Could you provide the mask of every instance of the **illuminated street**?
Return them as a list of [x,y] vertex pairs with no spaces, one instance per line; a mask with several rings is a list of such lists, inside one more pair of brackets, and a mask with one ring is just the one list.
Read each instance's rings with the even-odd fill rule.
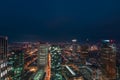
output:
[[45,80],[50,80],[51,76],[51,56],[49,52],[48,57],[48,65],[46,65],[46,70],[45,68],[46,73]]

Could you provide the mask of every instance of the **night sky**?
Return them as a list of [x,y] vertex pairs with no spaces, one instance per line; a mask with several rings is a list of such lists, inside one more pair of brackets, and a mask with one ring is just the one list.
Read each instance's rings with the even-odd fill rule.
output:
[[21,41],[28,40],[32,41],[36,40],[55,41],[69,41],[74,38],[81,40],[88,38],[92,40],[107,39],[113,39],[120,40],[120,0],[0,0],[0,35],[6,35],[8,36],[10,41]]

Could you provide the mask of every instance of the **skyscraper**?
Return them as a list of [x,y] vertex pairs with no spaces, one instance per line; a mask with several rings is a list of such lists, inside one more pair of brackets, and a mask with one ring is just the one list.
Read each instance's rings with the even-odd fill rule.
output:
[[38,61],[37,59],[38,62],[37,63],[39,68],[43,68],[44,67],[47,65],[48,57],[48,53],[49,45],[47,44],[40,44],[40,46],[38,52]]
[[75,39],[73,39],[72,42],[72,53],[75,54],[77,50],[77,43],[76,45],[77,40]]
[[62,63],[61,55],[61,51],[60,47],[56,46],[51,46],[50,50],[51,56],[51,78],[57,80],[62,80],[62,70],[61,61]]
[[120,78],[120,48],[117,48],[117,54],[116,56],[117,60],[116,58],[117,62],[116,60],[117,72],[117,79],[119,80]]
[[109,79],[109,80],[113,79],[111,80],[116,79],[116,47],[113,40],[104,40],[102,41],[101,50],[101,60],[102,66],[101,64],[103,71],[103,72]]
[[13,50],[12,49],[11,54],[9,58],[9,64],[11,67],[12,68],[9,73],[11,77],[12,80],[22,80],[24,67],[24,54],[22,50]]
[[7,49],[8,43],[8,39],[9,38],[5,37],[0,36],[0,80],[7,80]]

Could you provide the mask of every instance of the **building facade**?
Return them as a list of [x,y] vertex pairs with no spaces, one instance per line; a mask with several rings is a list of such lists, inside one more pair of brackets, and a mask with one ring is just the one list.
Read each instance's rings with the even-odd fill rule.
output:
[[117,79],[116,78],[116,47],[113,41],[114,40],[104,40],[102,41],[101,50],[101,62],[102,66],[101,64],[103,71],[103,73],[107,76],[105,77],[109,78],[109,80]]
[[24,65],[24,54],[22,50],[13,50],[12,49],[11,54],[8,60],[9,61],[8,65],[9,64],[10,67],[11,65],[11,71],[10,69],[9,76],[10,80],[23,80],[22,77],[23,77]]
[[8,42],[8,38],[6,37],[0,37],[0,80],[7,80],[7,71],[8,73],[7,68],[7,54]]
[[44,68],[47,64],[48,59],[48,55],[49,45],[45,44],[40,44],[40,46],[38,52],[38,58],[37,63],[39,68]]
[[61,52],[60,47],[56,46],[51,46],[50,50],[51,58],[51,79],[60,80],[62,80],[62,69],[61,62],[62,64]]

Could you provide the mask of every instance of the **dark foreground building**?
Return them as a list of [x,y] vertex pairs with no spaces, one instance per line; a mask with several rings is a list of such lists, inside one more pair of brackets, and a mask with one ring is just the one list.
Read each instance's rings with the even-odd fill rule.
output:
[[0,36],[0,80],[7,80],[7,72],[8,74],[7,67],[7,49],[8,43],[8,39],[9,38],[5,37]]

